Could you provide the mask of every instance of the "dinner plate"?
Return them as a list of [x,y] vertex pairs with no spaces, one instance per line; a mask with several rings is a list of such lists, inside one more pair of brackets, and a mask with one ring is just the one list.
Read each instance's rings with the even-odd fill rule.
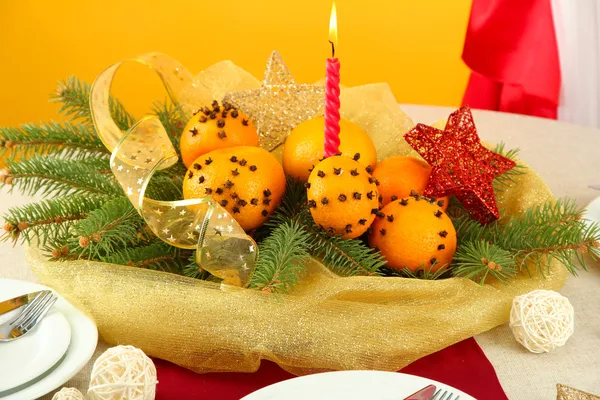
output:
[[[23,387],[19,387],[4,393],[0,393],[0,400],[30,400],[38,398],[60,387],[70,379],[86,365],[94,353],[98,339],[98,335],[96,327],[92,320],[60,296],[53,308],[65,317],[71,329],[71,339],[69,347],[63,359],[49,371]],[[9,289],[23,293],[40,290],[48,290],[49,288],[35,283],[6,279],[0,279],[0,293],[5,294]]]
[[277,383],[259,390],[246,396],[241,400],[303,400],[307,399],[316,400],[342,399],[347,400],[401,400],[410,395],[431,384],[435,385],[437,389],[450,390],[454,395],[453,400],[458,394],[461,400],[475,400],[473,397],[449,386],[426,378],[401,373],[374,371],[340,371],[303,376]]
[[[67,351],[71,337],[71,331],[69,323],[59,310],[52,308],[36,327],[21,338],[8,342],[0,342],[0,389],[1,393],[25,384],[38,377],[58,363]],[[13,288],[0,291],[0,302],[27,293]],[[11,312],[0,316],[0,324],[19,314],[20,310],[14,310],[18,312]]]
[[585,221],[589,224],[593,223],[600,224],[600,197],[598,197],[589,203],[584,210],[582,217]]

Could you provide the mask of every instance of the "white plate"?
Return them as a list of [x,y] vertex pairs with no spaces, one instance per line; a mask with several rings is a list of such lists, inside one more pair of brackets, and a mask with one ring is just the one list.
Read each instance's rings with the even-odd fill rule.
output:
[[[71,328],[71,340],[70,345],[62,361],[40,379],[20,390],[4,396],[0,395],[0,400],[29,400],[38,398],[60,387],[84,367],[93,355],[98,341],[97,329],[93,321],[60,296],[54,306],[67,320]],[[12,290],[23,292],[30,292],[38,290],[45,290],[50,289],[38,284],[16,280],[0,279],[0,294]]]
[[304,376],[280,382],[257,391],[243,398],[242,400],[303,400],[307,399],[316,400],[345,399],[343,400],[400,400],[416,392],[430,384],[435,385],[437,389],[444,388],[459,396],[461,400],[476,400],[471,396],[444,384],[421,377],[401,373],[374,371],[340,371]]
[[[71,338],[71,331],[68,321],[56,308],[52,308],[37,326],[23,337],[10,342],[0,342],[0,393],[10,390],[25,384],[42,375],[59,362],[68,349]],[[27,293],[15,288],[0,290],[0,302]],[[13,312],[0,316],[0,323],[10,320],[9,315],[16,316],[18,312]]]
[[583,213],[582,218],[587,222],[600,224],[600,196],[587,205]]

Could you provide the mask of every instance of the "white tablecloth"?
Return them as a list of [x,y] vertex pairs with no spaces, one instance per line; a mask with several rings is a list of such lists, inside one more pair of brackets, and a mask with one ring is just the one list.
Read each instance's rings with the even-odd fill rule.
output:
[[[577,277],[570,277],[561,293],[569,298],[576,310],[575,333],[565,346],[551,353],[539,355],[530,353],[515,342],[507,324],[475,337],[495,368],[501,384],[510,399],[556,399],[556,384],[561,383],[600,395],[600,268],[596,265],[588,265],[589,271],[583,272]],[[504,141],[508,148],[521,148],[521,158],[540,173],[557,197],[572,197],[583,207],[600,193],[586,187],[591,184],[600,184],[600,159],[595,153],[600,150],[600,130],[576,126],[537,118],[483,111],[474,111],[475,121],[481,137],[488,142]],[[0,243],[1,260],[0,277],[36,281],[25,261],[22,248],[6,243]],[[431,123],[447,116],[453,109],[442,107],[403,105],[402,107],[416,122]],[[16,194],[8,195],[6,188],[0,192],[0,213],[4,213],[10,207],[23,204],[31,200]],[[78,375],[64,385],[76,387],[85,392],[91,367],[91,362]],[[101,342],[93,360],[107,347]]]

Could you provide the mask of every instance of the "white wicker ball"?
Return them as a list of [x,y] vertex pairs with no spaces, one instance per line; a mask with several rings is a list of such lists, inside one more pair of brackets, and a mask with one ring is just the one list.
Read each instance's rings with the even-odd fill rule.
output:
[[52,397],[52,400],[84,400],[84,396],[83,395],[80,391],[75,388],[65,388],[67,387],[63,388]]
[[517,296],[513,301],[510,317],[510,327],[516,340],[531,352],[536,353],[548,352],[558,347],[563,346],[574,331],[574,309],[567,298],[554,291],[544,290],[536,290],[521,296]]
[[155,396],[157,377],[156,369],[151,359],[141,350],[132,346],[116,346],[105,351],[95,362],[93,366],[88,394],[91,399],[104,400],[118,400],[122,399],[133,400],[153,400]]

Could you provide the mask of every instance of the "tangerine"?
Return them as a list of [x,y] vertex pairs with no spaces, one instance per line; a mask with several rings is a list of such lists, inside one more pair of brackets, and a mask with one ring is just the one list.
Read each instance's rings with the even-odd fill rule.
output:
[[394,201],[386,205],[381,211],[386,216],[376,220],[371,227],[369,238],[369,246],[378,248],[386,258],[388,267],[400,270],[406,267],[415,273],[418,269],[431,268],[432,272],[446,268],[452,260],[457,245],[456,232],[451,220],[436,203],[432,203],[427,199],[419,196],[415,196]]
[[332,156],[318,163],[310,174],[307,184],[308,205],[312,216],[316,224],[330,234],[339,234],[348,239],[358,237],[368,229],[376,215],[379,215],[378,202],[378,194],[375,181],[362,164],[346,156]]
[[[380,195],[382,196],[382,207],[393,201],[415,195],[423,195],[428,183],[432,167],[424,161],[413,157],[406,157],[398,156],[388,158],[378,163],[373,172],[373,177],[377,179],[380,183],[378,187]],[[448,208],[449,199],[447,196],[442,198],[437,199],[438,204],[444,211]]]
[[201,108],[188,122],[182,133],[180,141],[180,148],[183,162],[187,168],[200,156],[216,149],[238,146],[259,146],[258,133],[250,120],[230,103],[225,103],[221,106],[217,101],[213,101],[212,108],[206,107]]
[[[303,122],[294,128],[285,141],[282,159],[285,173],[303,181],[307,180],[310,174],[310,170],[324,157],[324,117],[320,116]],[[374,168],[377,161],[376,149],[369,135],[357,125],[341,118],[340,123],[340,143],[339,150],[343,156],[349,157],[366,167]]]
[[191,165],[186,174],[183,185],[183,195],[185,199],[196,198],[211,196],[235,218],[242,228],[247,231],[257,228],[262,225],[270,214],[276,209],[285,191],[286,181],[282,166],[272,154],[260,147],[244,146],[234,147],[214,150],[197,158]]

